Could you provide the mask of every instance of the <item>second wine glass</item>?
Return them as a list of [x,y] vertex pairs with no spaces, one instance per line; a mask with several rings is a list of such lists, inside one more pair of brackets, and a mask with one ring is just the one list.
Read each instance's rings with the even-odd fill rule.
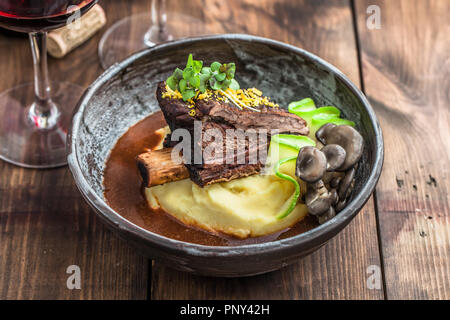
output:
[[[99,44],[99,54],[102,67],[105,69],[117,62],[121,61],[130,55],[145,48],[151,47],[157,44],[171,40],[195,36],[217,33],[221,33],[222,30],[213,30],[203,21],[189,15],[167,10],[168,0],[151,0],[151,12],[129,16],[117,22],[106,31]],[[239,32],[239,29],[231,27],[233,32]],[[228,32],[230,30],[223,30]]]

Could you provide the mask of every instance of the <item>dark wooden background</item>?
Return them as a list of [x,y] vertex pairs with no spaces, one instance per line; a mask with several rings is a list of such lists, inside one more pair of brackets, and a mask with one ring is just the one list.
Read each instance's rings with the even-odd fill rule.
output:
[[[280,40],[309,50],[338,67],[363,89],[377,113],[384,133],[386,152],[384,169],[375,194],[355,220],[342,232],[319,251],[291,266],[265,275],[239,279],[221,279],[198,277],[172,270],[154,261],[150,261],[136,253],[134,249],[106,229],[78,193],[68,168],[41,171],[18,168],[0,161],[0,299],[320,299],[450,299],[450,223],[449,219],[450,85],[450,2],[446,0],[250,0],[241,1],[199,0],[191,1],[169,0],[169,9],[191,14],[220,30],[245,32]],[[87,43],[61,60],[50,59],[50,74],[56,80],[68,79],[85,87],[102,73],[97,56],[97,47],[104,29]],[[32,79],[32,62],[27,39],[0,34],[0,91]],[[150,0],[109,0],[100,2],[107,12],[108,25],[127,15],[150,10]],[[68,265],[78,265],[81,269],[81,290],[69,290],[66,286]],[[381,11],[381,29],[369,29],[366,24],[368,6],[377,4]],[[366,284],[373,270],[380,270],[381,288],[377,289]]]

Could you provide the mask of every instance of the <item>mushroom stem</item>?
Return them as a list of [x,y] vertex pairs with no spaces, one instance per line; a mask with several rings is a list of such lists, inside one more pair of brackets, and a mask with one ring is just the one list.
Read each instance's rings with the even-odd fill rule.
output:
[[330,209],[332,201],[332,195],[328,191],[325,186],[322,180],[320,180],[314,184],[309,184],[308,187],[305,199],[305,202],[308,208],[309,213],[315,216],[318,216]]

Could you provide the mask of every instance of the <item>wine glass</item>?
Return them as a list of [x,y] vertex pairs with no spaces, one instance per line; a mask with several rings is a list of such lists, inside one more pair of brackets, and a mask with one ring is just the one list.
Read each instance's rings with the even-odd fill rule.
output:
[[214,25],[213,27],[205,22],[192,16],[172,11],[167,11],[167,0],[151,0],[151,12],[129,16],[117,22],[105,32],[101,40],[99,46],[99,53],[101,65],[105,69],[117,62],[140,50],[150,47],[163,42],[193,36],[197,36],[215,33],[229,32],[240,32],[244,31],[232,21],[227,21],[226,27]]
[[46,41],[48,31],[58,28],[77,18],[89,10],[98,0],[1,0],[0,5],[0,26],[15,31],[28,33],[31,45],[34,67],[34,83],[23,84],[10,89],[0,94],[0,158],[15,165],[32,168],[51,168],[66,165],[66,135],[70,125],[72,112],[83,91],[82,87],[66,82],[50,82],[48,74]]

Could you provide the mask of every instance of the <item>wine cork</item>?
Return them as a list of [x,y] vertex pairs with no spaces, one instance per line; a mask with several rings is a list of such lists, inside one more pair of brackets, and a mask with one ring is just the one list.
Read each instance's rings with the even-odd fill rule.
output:
[[49,33],[47,44],[47,50],[50,55],[56,58],[61,58],[83,43],[91,37],[106,24],[106,16],[102,7],[97,4],[83,16],[67,26],[57,29]]

